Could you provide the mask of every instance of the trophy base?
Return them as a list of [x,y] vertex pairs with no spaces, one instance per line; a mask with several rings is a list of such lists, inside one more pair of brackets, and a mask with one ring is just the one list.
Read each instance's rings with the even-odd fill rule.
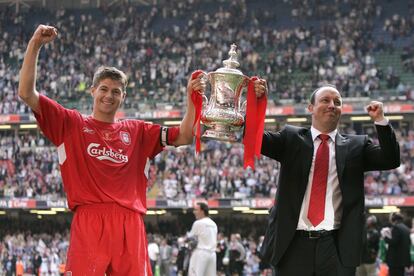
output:
[[238,142],[238,139],[234,132],[229,126],[215,125],[214,127],[205,131],[201,138],[204,140],[207,140],[212,139],[226,142],[230,142],[235,143],[233,142]]

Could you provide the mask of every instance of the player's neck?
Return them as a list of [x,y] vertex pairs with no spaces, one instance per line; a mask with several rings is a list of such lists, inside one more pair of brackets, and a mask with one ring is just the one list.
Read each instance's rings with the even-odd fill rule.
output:
[[96,112],[92,112],[91,117],[92,115],[92,118],[98,121],[106,123],[114,123],[115,121],[115,115],[109,114],[104,114]]

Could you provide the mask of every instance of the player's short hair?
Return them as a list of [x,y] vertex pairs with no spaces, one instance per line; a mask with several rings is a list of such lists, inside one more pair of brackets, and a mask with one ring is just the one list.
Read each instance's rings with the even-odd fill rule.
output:
[[110,79],[115,81],[119,81],[122,85],[123,87],[123,91],[126,91],[127,83],[128,85],[128,80],[126,74],[120,70],[114,67],[102,66],[100,66],[96,71],[94,74],[92,83],[92,87],[97,87],[100,82],[105,79]]
[[197,202],[197,204],[204,213],[206,217],[207,216],[209,215],[209,208],[207,204],[202,202]]
[[316,93],[322,89],[323,88],[333,88],[337,90],[339,93],[339,91],[335,85],[327,83],[328,84],[324,84],[316,89],[317,90],[314,90],[310,96],[309,101],[311,105],[315,104],[315,101]]

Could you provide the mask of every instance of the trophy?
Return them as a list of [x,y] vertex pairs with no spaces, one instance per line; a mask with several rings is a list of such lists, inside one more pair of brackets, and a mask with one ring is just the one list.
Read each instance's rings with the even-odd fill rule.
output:
[[206,78],[210,84],[211,90],[210,99],[204,96],[202,111],[200,120],[207,128],[201,138],[204,139],[212,139],[231,142],[237,142],[236,132],[239,132],[245,121],[244,116],[246,109],[246,101],[241,105],[240,98],[244,87],[248,86],[249,77],[245,76],[241,71],[236,68],[240,65],[237,58],[236,45],[232,44],[229,53],[229,58],[223,61],[224,67],[217,69],[216,71],[207,73]]

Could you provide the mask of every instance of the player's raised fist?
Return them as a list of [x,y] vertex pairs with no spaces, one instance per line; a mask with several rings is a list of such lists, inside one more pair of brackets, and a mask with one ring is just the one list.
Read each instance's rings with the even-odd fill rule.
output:
[[57,36],[58,32],[56,28],[52,26],[44,25],[39,25],[35,31],[31,39],[32,42],[34,43],[39,47],[40,47],[54,40]]

